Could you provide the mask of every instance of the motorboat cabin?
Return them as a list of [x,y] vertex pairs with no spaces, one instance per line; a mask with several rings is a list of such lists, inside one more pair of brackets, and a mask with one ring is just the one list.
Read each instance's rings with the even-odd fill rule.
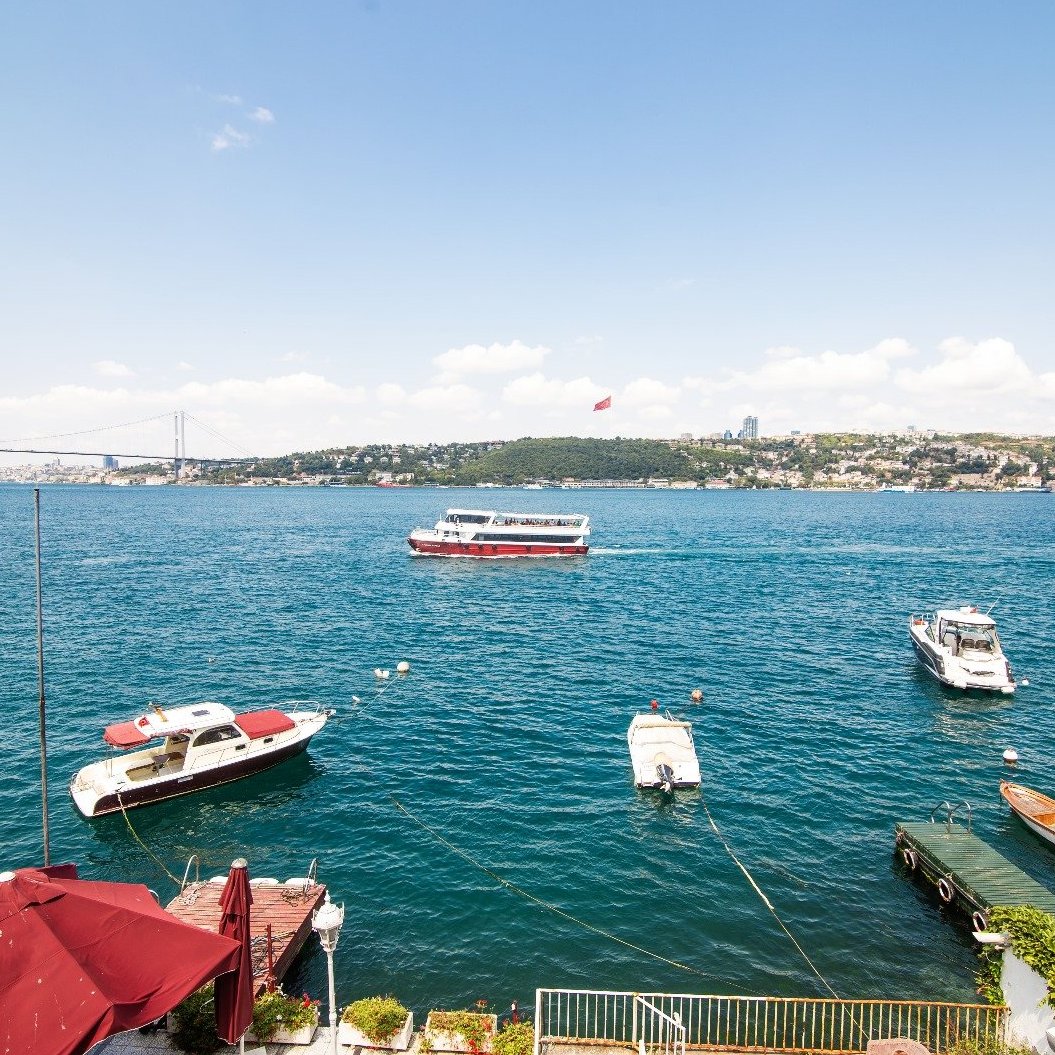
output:
[[676,788],[699,787],[701,776],[693,740],[691,723],[654,712],[637,714],[632,721],[627,734],[629,750],[633,767],[635,785],[639,788],[659,789],[669,793]]
[[943,684],[963,690],[976,689],[1009,694],[1014,693],[1016,685],[1010,663],[1003,652],[994,621],[987,613],[982,613],[975,607],[965,606],[955,609],[940,610],[930,617],[913,616],[909,623],[910,638],[919,663]]
[[501,513],[491,510],[462,509],[448,509],[444,517],[431,529],[414,529],[407,538],[408,544],[417,554],[439,556],[503,557],[524,556],[579,556],[588,553],[589,517],[581,514]]
[[117,751],[126,751],[82,768],[70,783],[70,793],[79,810],[88,818],[148,804],[236,780],[268,769],[304,750],[334,711],[321,708],[305,712],[268,709],[237,714],[227,707],[212,701],[164,709],[157,705],[134,720],[107,726],[102,739]]

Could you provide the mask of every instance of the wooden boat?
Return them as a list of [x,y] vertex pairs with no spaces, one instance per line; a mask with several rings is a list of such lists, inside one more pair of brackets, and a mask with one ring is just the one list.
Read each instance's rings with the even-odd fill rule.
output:
[[1055,799],[1027,787],[1002,780],[999,791],[1014,813],[1033,831],[1044,840],[1055,845]]

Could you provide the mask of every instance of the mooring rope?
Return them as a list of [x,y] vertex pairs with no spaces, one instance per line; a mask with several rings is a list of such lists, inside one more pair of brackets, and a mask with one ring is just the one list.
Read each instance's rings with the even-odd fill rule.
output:
[[702,977],[713,978],[717,976],[676,960],[665,957],[660,954],[641,947],[595,925],[578,918],[557,906],[534,895],[508,880],[448,840],[440,833],[411,812],[389,791],[388,796],[396,807],[414,823],[451,851],[487,875],[502,886],[542,908],[555,914],[585,929],[670,966]]
[[181,881],[174,876],[167,868],[164,864],[151,850],[135,830],[128,816],[126,807],[121,799],[120,790],[116,794],[122,814],[129,829],[136,841],[169,879],[174,883],[177,888],[181,887]]
[[743,874],[773,917],[781,929],[792,942],[811,970],[834,998],[841,999],[836,990],[830,985],[810,958],[798,940],[781,918],[772,903],[736,854],[718,827],[704,797],[701,792],[701,801],[710,826],[729,856]]

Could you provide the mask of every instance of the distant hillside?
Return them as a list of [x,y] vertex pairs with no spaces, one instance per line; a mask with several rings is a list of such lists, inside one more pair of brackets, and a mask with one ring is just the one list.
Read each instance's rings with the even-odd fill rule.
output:
[[684,451],[674,450],[666,443],[652,440],[594,439],[571,437],[534,439],[527,438],[514,441],[462,465],[457,475],[459,483],[493,482],[517,484],[530,480],[590,479],[693,478],[695,469]]

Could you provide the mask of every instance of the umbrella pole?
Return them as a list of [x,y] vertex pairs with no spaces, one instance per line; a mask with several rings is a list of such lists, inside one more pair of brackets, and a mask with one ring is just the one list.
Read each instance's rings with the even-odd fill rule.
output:
[[43,863],[45,867],[50,865],[49,815],[48,806],[46,736],[46,717],[43,648],[40,522],[40,488],[34,488],[36,601],[39,701],[39,728],[41,771],[43,845]]

